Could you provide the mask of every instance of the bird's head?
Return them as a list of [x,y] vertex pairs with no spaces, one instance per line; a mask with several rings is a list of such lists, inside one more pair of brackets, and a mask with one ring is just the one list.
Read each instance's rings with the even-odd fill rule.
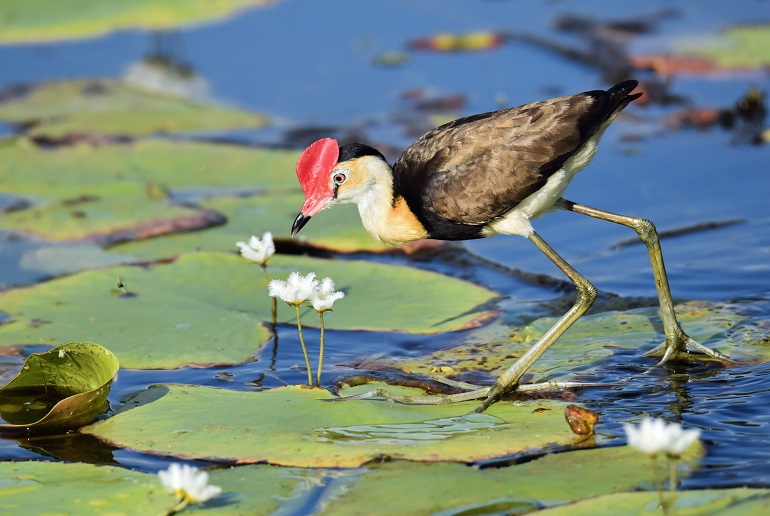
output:
[[363,144],[350,144],[340,147],[335,139],[325,138],[315,142],[304,151],[297,162],[296,172],[305,196],[305,201],[292,226],[292,237],[300,231],[313,215],[335,203],[355,202],[368,190],[372,177],[369,171],[369,164],[374,160],[388,167],[387,162],[379,151]]

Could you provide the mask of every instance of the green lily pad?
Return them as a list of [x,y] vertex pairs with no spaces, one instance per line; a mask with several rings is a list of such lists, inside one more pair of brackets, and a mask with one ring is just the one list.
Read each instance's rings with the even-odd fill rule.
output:
[[[6,214],[0,221],[0,228],[12,229],[54,240],[87,239],[110,243],[120,239],[139,239],[182,230],[165,238],[154,238],[143,243],[134,241],[114,249],[146,259],[171,257],[190,250],[231,250],[234,242],[269,230],[278,238],[289,238],[291,225],[304,201],[294,171],[298,154],[292,151],[248,148],[243,146],[158,140],[140,141],[124,145],[66,146],[44,150],[21,139],[10,144],[0,145],[0,160],[4,163],[3,184],[5,191],[27,200],[31,207]],[[304,228],[299,240],[307,240],[315,246],[345,251],[380,250],[385,247],[365,233],[354,205],[345,205],[324,212]],[[198,204],[199,209],[170,204],[166,198],[170,194],[172,199],[212,197]],[[189,231],[226,218],[227,224],[204,231]],[[236,196],[253,194],[246,198]]]
[[[384,463],[371,468],[363,474],[354,485],[349,486],[328,504],[322,514],[348,515],[365,513],[368,507],[386,506],[391,514],[522,514],[572,501],[636,489],[655,489],[655,473],[648,457],[626,446],[609,448],[582,450],[547,455],[535,460],[509,467],[481,469],[450,463]],[[612,509],[604,512],[596,511],[591,514],[613,514]]]
[[57,139],[70,135],[109,135],[134,136],[162,133],[221,130],[226,129],[259,127],[265,124],[266,119],[260,115],[190,99],[145,91],[112,79],[89,79],[43,83],[31,86],[17,95],[8,94],[0,104],[0,120],[27,125],[25,133],[30,136]]
[[[290,240],[291,226],[302,205],[303,195],[263,195],[247,198],[222,198],[209,200],[199,204],[203,208],[220,213],[227,218],[227,224],[202,231],[169,234],[159,238],[121,244],[112,248],[112,252],[129,254],[143,259],[150,260],[172,257],[186,251],[200,250],[211,251],[233,250],[233,242],[246,240],[251,234],[260,235],[269,230],[276,240]],[[304,228],[296,241],[309,243],[315,247],[343,252],[362,251],[380,251],[387,248],[367,234],[363,228],[356,206],[349,203],[323,212]]]
[[[2,462],[0,466],[0,477],[4,478],[0,495],[0,510],[4,513],[24,512],[28,514],[138,514],[164,514],[175,505],[175,496],[163,488],[157,475],[133,471],[123,468],[76,463],[30,462]],[[222,494],[202,504],[193,504],[184,509],[184,514],[211,514],[215,515],[242,514],[262,515],[273,514],[295,490],[299,491],[318,474],[268,466],[246,466],[235,468],[209,471],[209,484],[222,487]]]
[[[118,240],[150,237],[174,231],[186,231],[219,223],[224,220],[218,213],[155,201],[149,196],[145,186],[134,183],[125,182],[116,184],[74,185],[58,185],[47,192],[56,198],[40,199],[40,206],[7,214],[0,219],[0,228],[13,231],[18,231],[50,240],[73,241],[90,241],[98,243],[107,243]],[[18,185],[16,193],[27,194],[30,198],[41,189],[41,185],[28,185],[27,189]]]
[[[241,363],[249,359],[270,335],[260,322],[271,320],[271,301],[267,294],[266,279],[257,266],[236,254],[214,253],[195,253],[180,257],[175,263],[155,265],[149,268],[117,267],[84,272],[30,287],[0,293],[0,303],[14,320],[0,326],[0,346],[40,343],[55,344],[76,334],[83,339],[110,343],[110,348],[121,357],[122,366],[130,368],[174,368],[186,364],[201,366]],[[286,278],[292,270],[333,277],[338,288],[348,293],[326,320],[327,328],[426,333],[456,330],[479,324],[493,315],[484,305],[496,297],[495,293],[467,282],[427,271],[364,261],[340,261],[276,255],[268,263],[272,278]],[[295,324],[295,309],[279,302],[279,321]],[[318,326],[318,316],[312,308],[305,308],[303,321],[306,326]],[[118,277],[132,295],[122,295],[115,287]]]
[[0,388],[0,415],[7,424],[0,424],[0,433],[37,433],[59,431],[76,428],[92,421],[108,409],[107,398],[111,384],[119,369],[118,359],[110,351],[99,345],[85,342],[76,342],[63,345],[43,353],[36,353],[29,356],[18,375],[7,384]]
[[230,15],[240,9],[273,3],[269,0],[115,0],[107,6],[99,0],[56,1],[52,3],[45,0],[33,0],[22,2],[11,0],[0,0],[0,44],[39,42],[99,36],[117,30],[135,28],[158,29],[171,29],[190,24],[208,21]]
[[708,59],[714,62],[721,68],[734,69],[759,68],[770,65],[770,24],[753,24],[743,26],[731,27],[708,39],[691,42],[681,40],[672,52],[676,55],[696,56]]
[[107,145],[96,147],[83,145],[46,150],[28,144],[22,139],[0,146],[0,161],[4,162],[3,187],[6,192],[28,200],[29,207],[6,214],[0,218],[0,228],[24,232],[52,240],[89,240],[107,244],[122,239],[144,238],[174,231],[186,231],[223,222],[224,218],[215,211],[172,204],[167,201],[165,190],[183,191],[190,188],[227,189],[281,189],[298,188],[294,171],[296,153],[286,151],[256,150],[236,146],[162,141],[145,141],[127,145]]
[[42,149],[21,139],[0,145],[0,159],[3,163],[3,184],[5,193],[13,193],[32,184],[43,184],[39,195],[47,192],[49,188],[67,185],[111,184],[128,182],[146,185],[153,183],[167,189],[176,191],[197,188],[204,194],[211,194],[223,190],[225,195],[247,191],[281,193],[300,191],[295,172],[298,153],[292,151],[254,148],[234,145],[164,140],[143,140],[130,143],[94,146],[88,145],[63,146],[52,149]]
[[[245,463],[266,462],[280,465],[318,467],[355,467],[383,457],[424,461],[448,461],[473,462],[520,452],[556,443],[563,446],[572,443],[572,433],[564,418],[565,404],[547,401],[524,404],[497,403],[483,414],[468,414],[478,402],[433,406],[403,405],[371,400],[355,400],[327,403],[335,397],[326,390],[292,386],[257,392],[240,392],[204,387],[163,385],[150,387],[132,399],[111,418],[81,429],[111,443],[139,451],[188,458],[214,458]],[[422,392],[416,389],[388,387],[394,392],[412,395]],[[366,385],[343,391],[343,395],[366,391]]]
[[[670,513],[685,516],[720,516],[756,514],[766,513],[770,502],[770,491],[765,489],[738,488],[734,489],[723,489],[688,491],[677,492],[675,501]],[[605,495],[545,510],[541,514],[550,516],[563,515],[593,515],[598,514],[631,515],[660,513],[658,493],[652,492],[626,492]]]
[[[531,370],[538,380],[554,379],[554,374],[563,379],[570,374],[581,373],[600,364],[602,359],[613,354],[615,349],[638,349],[640,353],[653,348],[664,340],[657,308],[648,307],[621,312],[609,312],[581,317],[536,363]],[[454,375],[468,371],[485,371],[497,376],[520,356],[556,322],[555,316],[538,319],[519,329],[509,327],[499,321],[475,330],[460,346],[436,351],[424,357],[396,361],[391,364],[410,373]],[[689,335],[700,342],[740,361],[749,357],[767,359],[767,349],[753,345],[749,339],[743,338],[746,331],[733,334],[729,331],[741,325],[750,327],[757,324],[742,312],[740,305],[695,301],[676,306],[676,311],[680,322]]]

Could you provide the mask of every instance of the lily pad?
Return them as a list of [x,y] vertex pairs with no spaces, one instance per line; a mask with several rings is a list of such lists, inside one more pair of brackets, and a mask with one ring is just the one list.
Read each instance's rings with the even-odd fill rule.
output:
[[[535,460],[509,467],[481,469],[458,464],[442,463],[384,463],[371,468],[363,474],[354,485],[349,486],[326,506],[323,514],[348,515],[365,513],[367,507],[386,506],[391,514],[522,514],[571,501],[636,489],[655,489],[655,475],[648,457],[625,446],[608,448],[583,450],[547,455]],[[591,514],[614,514],[609,504],[605,512],[596,511]]]
[[224,188],[248,188],[253,190],[298,188],[293,170],[296,160],[296,152],[249,149],[237,146],[161,141],[145,141],[127,145],[107,145],[96,147],[83,145],[46,150],[17,139],[14,143],[0,146],[0,159],[4,164],[2,185],[4,190],[26,200],[25,208],[5,214],[0,220],[0,228],[19,231],[53,240],[90,240],[105,244],[124,239],[144,238],[174,231],[187,231],[225,221],[219,212],[169,203],[167,190],[181,191],[193,187],[213,191]]
[[[607,312],[582,317],[536,362],[531,371],[541,381],[553,379],[555,374],[561,379],[570,374],[583,373],[599,364],[602,359],[621,349],[638,349],[639,353],[657,346],[664,338],[657,308],[649,307],[620,312]],[[553,325],[557,319],[545,316],[521,328],[511,328],[499,321],[475,330],[461,346],[436,351],[427,356],[397,361],[391,364],[410,373],[454,375],[464,372],[486,371],[495,376],[508,367]],[[739,305],[698,301],[678,305],[676,309],[680,323],[692,338],[737,360],[768,355],[764,349],[753,345],[749,339],[744,338],[746,330],[732,334],[731,330],[742,325],[755,325],[748,315],[742,313]]]
[[[275,239],[290,239],[291,224],[302,206],[303,195],[285,195],[263,195],[247,198],[223,198],[206,201],[199,205],[203,208],[221,213],[227,220],[227,224],[202,231],[171,234],[149,240],[125,243],[112,248],[112,252],[125,253],[148,260],[172,257],[186,251],[200,250],[219,251],[232,250],[234,241],[243,240],[252,234],[260,235],[267,231],[271,231]],[[324,212],[304,228],[298,241],[308,243],[315,247],[343,252],[364,251],[380,251],[387,248],[367,234],[363,228],[356,206],[349,203]]]
[[11,0],[1,0],[0,5],[0,44],[39,42],[99,36],[116,30],[137,28],[156,29],[170,29],[194,23],[209,21],[229,15],[240,9],[273,3],[269,0],[114,0],[107,6],[99,0],[58,1],[53,3],[43,0],[33,0],[22,2]]
[[[157,475],[133,471],[123,468],[76,463],[34,462],[2,462],[0,466],[0,475],[3,479],[3,487],[0,491],[0,510],[12,513],[20,511],[30,514],[164,514],[175,505],[175,497],[162,487]],[[318,474],[268,466],[245,466],[241,467],[208,471],[210,484],[222,487],[222,494],[202,504],[194,504],[185,508],[184,514],[272,514],[295,490],[299,490]]]
[[[120,240],[146,238],[175,231],[186,231],[225,222],[219,213],[155,201],[148,195],[146,187],[139,184],[125,182],[108,185],[104,184],[90,185],[59,185],[49,190],[49,194],[58,198],[40,199],[40,205],[34,208],[13,212],[0,219],[0,228],[13,231],[21,231],[27,234],[51,240],[72,241],[86,241],[104,244]],[[31,196],[38,191],[42,191],[41,185],[28,185],[28,189],[18,186],[15,192]]]
[[[25,199],[25,208],[11,212],[0,218],[0,228],[13,229],[55,240],[88,239],[110,244],[120,239],[138,239],[174,231],[187,231],[167,238],[155,238],[142,244],[134,242],[118,247],[117,251],[149,259],[171,257],[190,250],[230,250],[234,242],[269,230],[278,238],[289,238],[291,225],[304,201],[294,171],[298,153],[291,151],[206,143],[158,140],[140,141],[131,144],[91,146],[82,145],[43,149],[21,140],[0,147],[0,159],[4,163],[3,188],[19,199]],[[344,251],[379,250],[385,247],[364,233],[355,205],[346,205],[324,212],[304,229],[300,239],[320,247]],[[189,231],[227,219],[227,224],[207,231]],[[199,209],[171,204],[175,201],[199,201]],[[192,224],[197,215],[199,224]]]
[[[266,280],[258,267],[235,254],[215,253],[196,253],[180,257],[176,262],[147,268],[117,267],[84,272],[31,287],[0,293],[0,301],[14,320],[0,326],[0,345],[55,344],[75,334],[84,339],[110,343],[110,348],[120,356],[124,368],[173,368],[185,365],[237,364],[248,360],[270,335],[260,322],[271,320],[271,303],[267,293]],[[470,283],[427,271],[364,261],[337,261],[294,256],[274,256],[268,264],[272,278],[287,277],[292,270],[334,277],[338,288],[347,292],[347,297],[327,320],[327,328],[426,333],[456,330],[479,324],[495,314],[484,305],[496,297],[495,293]],[[278,320],[294,324],[294,310],[280,303]],[[318,316],[312,308],[306,308],[304,320],[306,326],[318,326]],[[118,278],[122,279],[129,296],[114,289]]]
[[[318,467],[355,467],[376,459],[388,458],[424,461],[447,461],[474,462],[556,444],[566,446],[573,441],[572,433],[564,419],[564,404],[546,401],[524,404],[497,403],[483,414],[464,415],[476,407],[476,402],[434,406],[410,406],[371,400],[355,400],[327,403],[335,397],[326,390],[292,386],[257,392],[241,392],[194,386],[161,385],[151,387],[133,398],[111,418],[81,430],[114,444],[140,451],[186,458],[214,458],[242,463],[266,462],[279,465]],[[388,387],[397,393],[411,395],[422,392],[416,389]],[[343,391],[343,396],[365,390],[360,387]]]
[[680,41],[673,51],[675,55],[691,55],[707,59],[715,63],[722,69],[736,69],[759,68],[770,65],[770,24],[753,24],[741,26],[731,27],[710,38],[694,42]]
[[162,133],[221,130],[226,129],[260,127],[267,121],[262,116],[228,107],[185,98],[154,93],[130,86],[120,81],[108,79],[88,79],[43,83],[22,87],[6,93],[0,105],[0,120],[21,124],[26,127],[25,134],[37,138],[60,139],[70,135],[94,135],[135,136]]
[[[770,504],[770,491],[764,489],[738,488],[736,489],[723,489],[688,491],[677,492],[675,502],[670,510],[672,514],[699,516],[711,515],[718,516],[757,514],[764,514]],[[602,514],[625,515],[653,514],[660,512],[659,506],[660,500],[656,492],[626,492],[610,494],[589,499],[543,511],[542,514],[550,516],[561,515],[589,515]]]
[[80,145],[43,149],[21,138],[0,146],[0,158],[4,164],[3,173],[4,192],[10,193],[33,183],[43,184],[47,188],[68,185],[110,184],[128,182],[144,185],[153,183],[172,191],[184,191],[195,188],[202,194],[214,195],[224,189],[224,195],[252,192],[286,193],[290,191],[300,191],[294,169],[299,154],[293,151],[255,148],[242,146],[201,142],[158,140],[143,140],[130,143],[94,146]]
[[77,342],[63,345],[43,353],[30,355],[18,375],[7,384],[0,388],[0,415],[7,424],[0,424],[0,433],[40,433],[73,429],[91,422],[108,409],[107,398],[111,384],[119,369],[118,359],[110,351],[99,345],[85,342]]

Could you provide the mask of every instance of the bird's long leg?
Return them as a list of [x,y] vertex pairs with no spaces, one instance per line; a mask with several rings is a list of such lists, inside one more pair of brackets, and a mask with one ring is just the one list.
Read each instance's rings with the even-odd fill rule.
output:
[[586,312],[596,298],[597,292],[595,287],[560,256],[534,231],[527,237],[572,280],[577,290],[577,300],[567,313],[563,316],[525,353],[510,367],[500,375],[491,389],[487,397],[474,411],[483,412],[503,394],[517,385],[522,376],[563,333]]
[[725,356],[720,353],[702,345],[688,336],[682,329],[676,317],[658,235],[654,225],[650,220],[631,217],[604,211],[564,199],[560,199],[556,206],[566,210],[622,225],[632,228],[646,246],[650,257],[659,300],[661,316],[666,339],[664,343],[647,353],[647,355],[663,354],[658,366],[670,360],[690,355],[687,346],[719,360],[728,360]]

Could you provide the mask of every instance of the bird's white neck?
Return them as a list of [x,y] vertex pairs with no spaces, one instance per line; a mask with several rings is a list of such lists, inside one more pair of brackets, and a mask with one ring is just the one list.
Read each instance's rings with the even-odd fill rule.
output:
[[355,171],[355,186],[351,185],[345,195],[337,198],[338,202],[355,202],[358,206],[359,212],[364,228],[371,236],[384,243],[391,245],[398,245],[428,237],[427,232],[410,209],[402,197],[394,197],[394,181],[392,169],[388,163],[376,157],[366,157],[361,159]]

